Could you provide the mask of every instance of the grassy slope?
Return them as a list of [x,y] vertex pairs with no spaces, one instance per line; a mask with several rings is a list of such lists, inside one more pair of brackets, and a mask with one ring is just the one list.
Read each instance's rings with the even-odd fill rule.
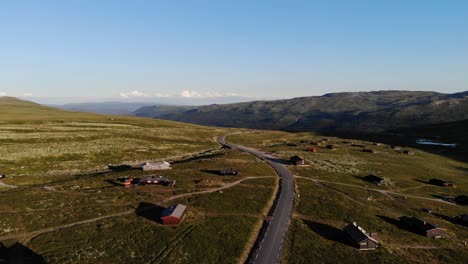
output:
[[[306,157],[311,163],[311,167],[301,168],[290,167],[294,174],[305,178],[295,178],[300,198],[297,202],[296,213],[289,236],[286,258],[288,263],[310,263],[310,259],[317,263],[372,263],[376,262],[395,263],[462,263],[468,256],[461,243],[468,237],[468,228],[453,224],[453,217],[466,212],[466,207],[404,196],[406,195],[433,198],[444,196],[451,197],[468,192],[468,165],[463,162],[414,149],[416,156],[407,156],[392,149],[387,145],[375,146],[370,142],[354,140],[354,143],[372,148],[380,152],[375,154],[363,153],[361,147],[354,147],[344,144],[342,139],[330,138],[330,144],[337,144],[339,149],[335,151],[320,147],[318,153],[304,152],[305,146],[299,141],[304,140],[317,141],[323,137],[309,133],[290,133],[270,131],[265,132],[231,136],[228,140],[274,153],[283,158],[298,154]],[[349,221],[356,221],[369,231],[379,233],[384,248],[371,252],[359,252],[348,245],[341,230]],[[448,238],[441,240],[432,240],[399,228],[394,222],[400,215],[414,215],[447,228]],[[391,180],[391,186],[379,187],[358,178],[372,173],[383,176]],[[431,178],[439,178],[454,181],[458,188],[444,188],[424,183]],[[386,195],[373,190],[358,188],[359,186],[373,189],[394,191],[403,195]],[[433,210],[433,215],[423,212],[421,208],[429,208]],[[295,143],[297,147],[287,146],[286,143]],[[354,186],[341,185],[336,183],[349,184]],[[311,180],[320,180],[323,182],[315,182]]]
[[[7,155],[0,155],[0,172],[6,172],[10,177],[4,182],[21,186],[15,189],[0,188],[0,237],[13,236],[64,225],[122,212],[129,212],[122,216],[109,218],[45,233],[33,238],[25,245],[51,263],[137,263],[160,262],[167,260],[178,263],[218,263],[223,260],[233,263],[240,259],[251,236],[261,221],[275,186],[275,180],[271,178],[247,180],[236,186],[221,193],[201,194],[170,200],[172,196],[209,190],[249,176],[270,176],[274,174],[268,166],[252,156],[235,151],[220,149],[212,137],[230,132],[227,130],[158,120],[130,117],[109,116],[62,111],[11,98],[0,98],[0,152]],[[173,169],[156,173],[178,181],[175,187],[155,186],[140,186],[133,188],[124,188],[118,177],[141,177],[152,173],[139,171],[113,172],[106,171],[106,164],[125,162],[135,164],[145,160],[169,159],[174,159]],[[176,227],[164,227],[153,221],[158,212],[152,211],[146,216],[138,216],[134,211],[141,206],[151,204],[166,206],[178,201],[188,205],[189,211],[187,217],[181,225]],[[241,175],[233,177],[220,177],[209,171],[228,167],[241,168]],[[243,195],[256,202],[244,207],[238,198]],[[3,241],[8,246],[21,238]]]

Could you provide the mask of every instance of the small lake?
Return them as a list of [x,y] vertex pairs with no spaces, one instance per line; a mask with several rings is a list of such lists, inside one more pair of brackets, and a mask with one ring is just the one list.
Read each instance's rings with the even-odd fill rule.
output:
[[446,143],[434,141],[426,139],[419,139],[415,141],[417,144],[426,145],[444,146],[445,147],[456,147],[457,144],[451,143]]

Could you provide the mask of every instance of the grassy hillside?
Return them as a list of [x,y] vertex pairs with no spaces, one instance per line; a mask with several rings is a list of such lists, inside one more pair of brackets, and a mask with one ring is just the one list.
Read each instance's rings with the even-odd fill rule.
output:
[[[309,133],[290,133],[274,131],[264,131],[230,136],[227,140],[277,154],[280,158],[287,159],[293,155],[300,155],[310,162],[310,167],[290,167],[295,176],[298,197],[286,249],[285,263],[329,263],[463,263],[468,257],[464,242],[468,236],[468,229],[456,223],[455,216],[466,213],[468,207],[445,201],[462,194],[468,194],[468,163],[431,153],[427,150],[404,148],[415,152],[414,156],[406,155],[386,144],[376,145],[373,141],[343,139],[329,136],[326,144],[333,144],[338,148],[334,150],[308,143],[317,142],[325,138],[321,135]],[[343,227],[354,220],[368,231],[378,233],[382,247],[374,251],[362,252],[351,246],[342,230]],[[398,222],[398,218],[403,215],[420,217],[447,229],[447,237],[438,241],[411,232],[403,228]],[[371,174],[378,175],[389,180],[389,186],[380,186],[364,181],[362,177]],[[432,177],[454,182],[457,188],[445,188],[427,183]],[[315,153],[305,151],[306,147],[317,147],[319,152]],[[378,153],[368,153],[361,151],[365,148],[373,149]],[[433,210],[431,214],[424,212],[423,207]]]
[[374,92],[338,93],[320,96],[296,98],[287,100],[261,101],[223,105],[214,105],[198,107],[186,111],[155,115],[149,108],[139,110],[136,115],[207,125],[293,131],[381,131],[395,128],[468,119],[468,92],[453,94],[443,94],[432,92],[393,91],[379,91]]
[[[214,137],[233,131],[166,121],[131,117],[109,116],[63,111],[12,98],[0,98],[0,173],[5,173],[9,176],[0,182],[0,240],[8,249],[8,256],[41,259],[48,263],[159,263],[167,261],[179,263],[200,263],[241,262],[246,256],[272,200],[277,181],[271,168],[258,159],[238,151],[223,149],[215,142]],[[173,169],[167,171],[145,172],[140,170],[110,171],[106,168],[108,163],[120,163],[137,164],[144,160],[171,160]],[[187,215],[180,226],[170,227],[161,225],[158,220],[161,209],[176,203],[182,203],[188,206]],[[125,188],[121,179],[132,177],[140,178],[149,175],[164,176],[176,181],[176,186],[137,186]],[[224,168],[239,168],[242,174],[232,177],[222,177],[212,172]],[[247,206],[239,196],[251,200]]]

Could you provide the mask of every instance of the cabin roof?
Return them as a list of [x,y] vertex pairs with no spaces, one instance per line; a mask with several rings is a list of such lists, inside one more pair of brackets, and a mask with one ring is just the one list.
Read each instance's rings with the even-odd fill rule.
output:
[[345,231],[352,239],[353,240],[358,243],[367,239],[369,239],[375,242],[375,243],[379,243],[376,239],[371,237],[369,233],[366,232],[363,228],[359,226],[354,222],[344,228]]
[[161,216],[163,217],[174,216],[172,217],[182,218],[183,215],[187,207],[185,205],[181,204],[177,204],[167,208],[164,210]]

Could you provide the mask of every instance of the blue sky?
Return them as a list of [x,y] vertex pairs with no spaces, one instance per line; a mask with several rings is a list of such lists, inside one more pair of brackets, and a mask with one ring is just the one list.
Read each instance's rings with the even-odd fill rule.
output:
[[468,1],[422,1],[415,0],[397,1],[259,1],[72,1],[18,1],[0,1],[0,95],[43,97],[78,98],[82,100],[101,100],[116,99],[135,100],[168,97],[194,98],[236,96],[255,98],[285,98],[322,94],[331,92],[381,90],[430,90],[449,93],[468,90]]

